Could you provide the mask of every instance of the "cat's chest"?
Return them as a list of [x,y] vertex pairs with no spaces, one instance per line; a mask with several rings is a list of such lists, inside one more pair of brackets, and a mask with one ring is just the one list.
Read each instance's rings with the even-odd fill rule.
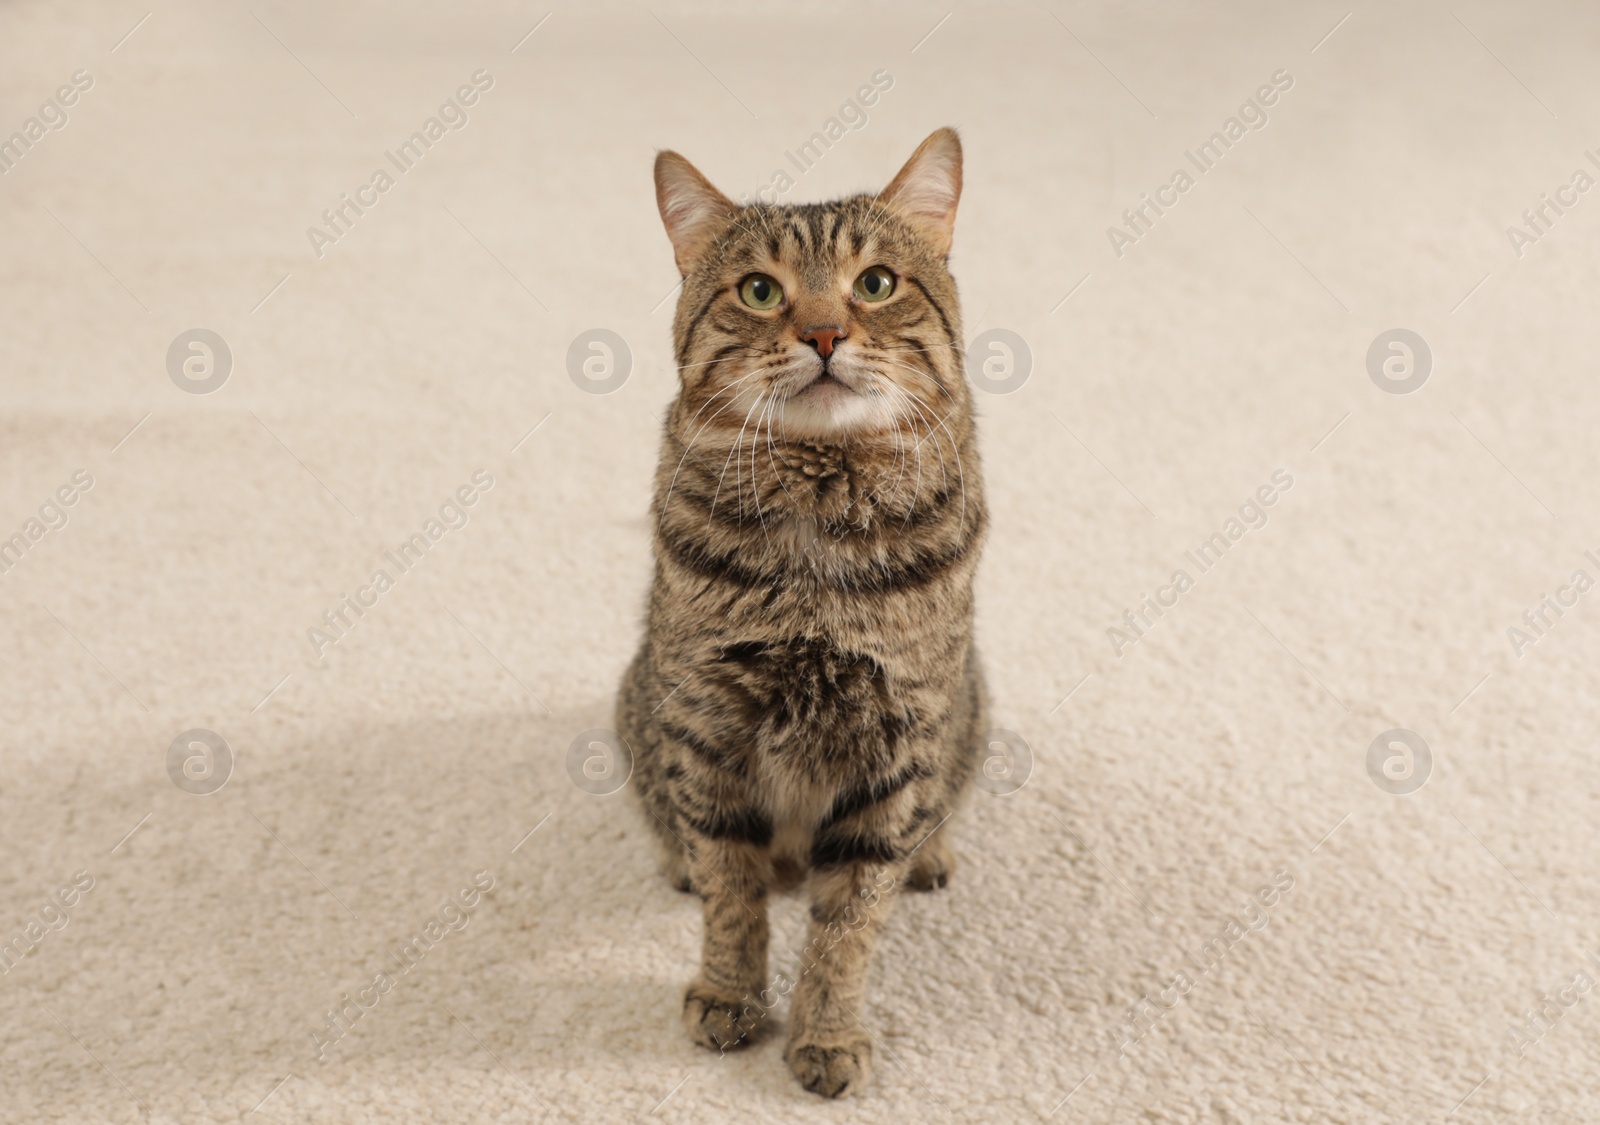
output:
[[733,641],[722,646],[715,657],[715,678],[744,697],[749,708],[778,717],[780,724],[826,714],[842,719],[861,709],[880,709],[894,697],[893,659],[844,646],[832,638],[800,634],[774,639]]
[[773,521],[773,530],[765,534],[766,544],[779,553],[790,581],[800,574],[826,583],[841,567],[858,568],[869,554],[859,534],[841,536],[827,528],[823,521],[810,514],[798,513],[786,519]]
[[787,529],[788,565],[768,571],[768,580],[740,589],[724,602],[708,598],[695,603],[695,633],[702,638],[692,659],[738,701],[738,710],[775,735],[816,737],[827,731],[876,727],[918,705],[921,692],[948,678],[959,662],[952,638],[966,633],[966,619],[960,611],[952,613],[924,591],[909,597],[877,590],[860,576],[879,573],[865,550],[848,538],[840,540],[801,519]]

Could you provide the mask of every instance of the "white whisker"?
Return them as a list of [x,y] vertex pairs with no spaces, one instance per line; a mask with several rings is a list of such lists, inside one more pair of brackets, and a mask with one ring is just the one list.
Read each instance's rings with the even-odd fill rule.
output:
[[[961,506],[958,518],[958,524],[964,528],[964,521],[966,502],[966,493],[964,472],[959,449],[959,444],[944,418],[938,418],[939,424],[950,438],[953,454],[956,460],[958,476],[961,490]],[[931,411],[932,407],[912,392],[899,388],[906,394]]]
[[[764,391],[759,394],[747,413],[738,432],[735,443],[724,463],[712,501],[709,508],[707,526],[709,530],[721,489],[724,482],[727,469],[742,446],[743,434],[751,416],[768,393]],[[740,494],[740,518],[743,519],[743,498]]]
[[[678,477],[684,463],[698,438],[735,400],[730,399],[727,403],[708,419],[688,442],[674,472],[663,500],[662,510],[659,519],[664,519],[668,503]],[[735,388],[758,373],[762,369],[756,368],[719,390],[709,398],[688,422],[685,428],[690,425],[721,395]]]

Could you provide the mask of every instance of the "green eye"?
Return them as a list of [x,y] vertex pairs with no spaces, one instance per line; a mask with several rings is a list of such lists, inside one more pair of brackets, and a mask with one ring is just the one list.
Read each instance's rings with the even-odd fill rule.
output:
[[783,290],[776,280],[766,274],[753,274],[741,282],[739,289],[740,297],[747,306],[759,310],[769,310],[779,305],[783,299]]
[[855,295],[861,300],[868,303],[876,303],[884,300],[894,292],[894,274],[886,268],[881,266],[873,266],[862,272],[855,281],[853,288]]

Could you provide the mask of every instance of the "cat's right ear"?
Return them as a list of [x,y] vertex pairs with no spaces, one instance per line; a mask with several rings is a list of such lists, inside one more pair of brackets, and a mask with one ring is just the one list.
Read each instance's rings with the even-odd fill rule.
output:
[[920,227],[942,254],[949,254],[956,211],[962,188],[962,150],[958,135],[953,129],[946,127],[937,130],[924,140],[890,184],[878,196],[879,201],[895,206]]
[[723,195],[687,160],[675,152],[662,150],[657,156],[654,167],[654,178],[659,212],[674,249],[676,263],[681,275],[688,276],[717,234],[724,229],[738,208],[734,203]]

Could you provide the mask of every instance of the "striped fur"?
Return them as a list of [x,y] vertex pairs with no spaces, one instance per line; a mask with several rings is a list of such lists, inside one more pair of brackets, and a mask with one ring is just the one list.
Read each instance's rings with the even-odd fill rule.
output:
[[[817,205],[734,207],[672,153],[658,161],[658,195],[686,277],[672,330],[682,386],[665,424],[653,509],[655,569],[646,637],[621,686],[616,725],[635,752],[638,789],[673,884],[704,899],[704,962],[684,1001],[689,1034],[703,1045],[725,1049],[751,1040],[768,1005],[766,894],[808,878],[815,958],[795,984],[786,1058],[806,1088],[834,1097],[860,1087],[870,1074],[871,1040],[859,1020],[871,948],[892,901],[882,887],[943,887],[954,863],[941,835],[972,775],[983,711],[983,684],[972,641],[972,587],[986,520],[968,390],[962,371],[960,305],[945,260],[959,182],[959,144],[947,129],[932,136],[885,193]],[[739,300],[738,284],[754,271],[779,279],[787,296],[781,309],[758,313]],[[870,305],[850,295],[855,277],[874,264],[891,268],[898,281],[890,299]],[[820,323],[844,330],[827,362],[801,335]],[[809,384],[824,367],[845,386],[821,395]]]

